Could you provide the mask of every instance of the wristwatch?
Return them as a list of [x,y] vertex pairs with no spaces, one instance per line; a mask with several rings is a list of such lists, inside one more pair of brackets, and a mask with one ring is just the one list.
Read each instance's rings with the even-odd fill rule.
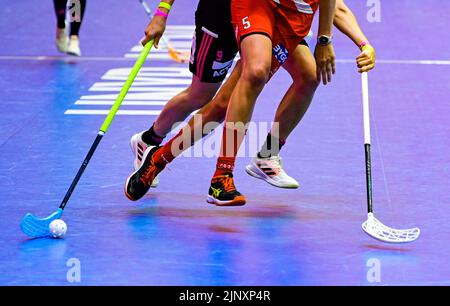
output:
[[325,46],[331,43],[332,41],[332,36],[322,35],[317,38],[318,45],[319,44],[323,46]]

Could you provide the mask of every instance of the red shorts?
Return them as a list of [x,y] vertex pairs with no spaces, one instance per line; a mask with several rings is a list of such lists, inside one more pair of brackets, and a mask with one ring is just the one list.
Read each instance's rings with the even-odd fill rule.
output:
[[239,45],[242,39],[251,34],[261,33],[271,38],[273,47],[273,56],[271,74],[272,76],[286,60],[289,53],[293,52],[298,45],[309,33],[316,10],[317,11],[319,0],[306,0],[293,2],[295,0],[278,0],[279,4],[271,0],[232,0],[232,22],[236,32],[237,41]]

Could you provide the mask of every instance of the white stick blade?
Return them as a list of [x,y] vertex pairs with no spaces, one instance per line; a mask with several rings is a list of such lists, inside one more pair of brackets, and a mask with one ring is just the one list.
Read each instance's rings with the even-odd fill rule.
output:
[[397,229],[391,228],[387,226],[382,223],[371,214],[369,214],[368,218],[362,225],[362,229],[371,237],[383,242],[392,243],[407,243],[412,242],[418,239],[420,235],[420,228],[402,229]]

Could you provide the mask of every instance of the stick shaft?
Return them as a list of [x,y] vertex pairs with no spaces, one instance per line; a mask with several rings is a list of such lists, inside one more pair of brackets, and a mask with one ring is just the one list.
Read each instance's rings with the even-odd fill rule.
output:
[[97,148],[104,135],[108,129],[114,118],[124,99],[135,79],[138,73],[145,61],[153,45],[153,39],[145,46],[130,73],[117,98],[115,102],[111,108],[100,129],[84,160],[70,186],[66,193],[66,194],[59,207],[60,209],[64,209],[68,202],[75,188]]
[[100,129],[103,133],[106,133],[117,112],[121,105],[124,99],[135,79],[138,73],[145,61],[153,45],[153,39],[147,43],[133,67],[127,79],[115,101],[103,123]]
[[89,162],[95,151],[103,137],[104,133],[103,132],[99,132],[96,137],[82,164],[79,169],[68,190],[67,191],[65,196],[59,207],[60,209],[64,209],[70,198],[77,184],[85,170],[86,169]]
[[370,144],[371,142],[370,119],[369,96],[368,74],[367,72],[363,72],[361,77],[362,79],[362,97],[363,105],[364,137],[364,143],[366,144]]
[[366,183],[367,201],[368,213],[373,213],[373,205],[372,188],[371,165],[371,150],[370,152],[371,144],[370,121],[369,94],[368,77],[368,73],[364,72],[361,77],[362,81],[362,92],[363,110],[364,132],[364,141],[365,157]]
[[367,199],[367,203],[368,213],[373,213],[373,207],[372,192],[372,188],[371,167],[371,159],[370,144],[366,144],[364,145],[365,149],[365,155],[366,175],[366,185]]

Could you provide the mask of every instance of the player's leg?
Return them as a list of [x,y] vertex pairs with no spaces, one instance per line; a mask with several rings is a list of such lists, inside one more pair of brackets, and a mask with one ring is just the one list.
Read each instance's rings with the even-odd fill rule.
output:
[[153,126],[153,130],[156,135],[160,135],[163,139],[173,129],[175,124],[183,121],[193,112],[203,107],[203,106],[211,101],[220,87],[221,83],[203,83],[198,77],[194,75],[191,85],[185,90],[176,96],[167,103],[155,122]]
[[[230,5],[229,1],[220,1],[220,3],[213,3],[209,1],[200,1],[196,14],[196,29],[191,52],[192,56],[190,64],[190,70],[194,76],[191,86],[169,102],[155,123],[150,129],[133,136],[131,141],[132,147],[136,153],[135,167],[136,171],[130,176],[136,176],[138,169],[142,167],[141,161],[145,161],[144,153],[161,144],[166,134],[174,128],[175,124],[186,119],[191,113],[211,101],[231,67],[237,51],[237,47],[234,32],[226,12]],[[148,177],[144,181],[153,185],[159,181]],[[130,198],[139,198],[130,192],[126,195]],[[144,168],[152,167],[152,163],[146,163]],[[147,157],[151,160],[153,154]],[[164,167],[159,167],[159,172]]]
[[[139,169],[143,160],[144,153],[147,149],[151,149],[160,145],[168,133],[179,123],[183,121],[193,112],[197,110],[207,103],[213,98],[220,86],[221,82],[211,83],[202,82],[196,75],[193,75],[191,85],[168,101],[152,126],[147,130],[133,135],[130,141],[130,145],[135,157],[133,164],[135,170]],[[159,183],[159,177],[152,181],[152,187],[157,187]]]
[[[199,109],[212,100],[220,86],[232,64],[237,52],[237,47],[232,27],[229,21],[224,25],[216,26],[212,22],[221,22],[221,17],[214,21],[209,20],[212,17],[206,14],[211,3],[210,1],[200,1],[196,16],[196,28],[191,51],[192,55],[189,68],[193,75],[192,81],[190,86],[174,97],[168,102],[150,129],[141,132],[133,136],[131,140],[131,145],[136,157],[134,164],[136,170],[140,166],[143,154],[147,147],[159,146],[163,141],[167,134],[179,123],[183,121],[193,112]],[[208,29],[213,27],[214,31]]]
[[70,29],[69,42],[67,48],[67,53],[71,55],[77,56],[81,56],[80,44],[79,37],[79,33],[84,16],[85,11],[86,7],[86,0],[79,0],[77,1],[69,1],[70,25]]
[[208,134],[212,129],[207,131],[203,128],[208,124],[215,126],[222,122],[225,117],[229,99],[234,88],[239,80],[241,65],[238,63],[229,77],[212,101],[204,106],[189,122],[182,130],[162,147],[155,146],[149,148],[144,152],[142,165],[148,164],[148,167],[141,166],[128,178],[125,187],[125,194],[129,199],[134,201],[140,199],[148,190],[148,186],[153,184],[155,179],[160,172],[164,169],[166,165],[172,161],[185,150],[192,146],[195,142]]
[[246,126],[252,115],[254,106],[257,98],[269,78],[272,58],[272,43],[270,38],[265,35],[259,34],[253,34],[244,38],[241,42],[242,69],[241,76],[231,96],[226,117],[223,131],[222,144],[216,166],[216,170],[212,179],[210,188],[208,194],[208,202],[217,205],[245,205],[245,198],[235,188],[233,180],[233,173],[234,165],[237,153],[244,139],[246,131]]
[[199,110],[197,114],[191,118],[185,127],[175,136],[171,139],[154,154],[154,161],[158,164],[163,166],[171,162],[183,152],[190,147],[197,141],[208,135],[213,130],[225,119],[229,101],[232,93],[239,79],[241,71],[241,65],[239,61],[231,74],[212,101]]
[[255,6],[252,0],[232,0],[232,18],[240,45],[240,50],[242,65],[241,75],[230,99],[222,135],[222,142],[215,172],[212,179],[208,194],[207,202],[215,205],[232,206],[245,204],[245,197],[239,193],[234,185],[233,173],[236,156],[245,136],[247,124],[251,118],[256,100],[271,75],[272,61],[272,42],[275,26],[275,12],[277,8],[276,4],[270,1],[264,1]]
[[292,84],[280,103],[275,116],[275,122],[279,122],[279,134],[280,138],[286,140],[291,133],[302,119],[310,106],[319,83],[316,76],[316,63],[312,54],[308,46],[301,43],[296,49],[292,56],[291,60],[288,60],[283,67],[287,70],[293,80],[293,84]]
[[[192,82],[190,86],[168,101],[163,110],[149,130],[143,131],[132,136],[130,140],[130,145],[135,157],[133,164],[135,170],[127,180],[126,187],[131,185],[130,177],[138,175],[138,172],[147,159],[148,163],[151,161],[153,154],[162,142],[168,133],[179,123],[187,118],[192,112],[197,110],[203,105],[209,102],[214,96],[220,86],[220,83],[203,83],[197,76],[193,75]],[[140,190],[148,191],[147,185],[156,188],[159,184],[159,177],[155,176],[146,176],[144,187]],[[125,189],[127,197],[132,200],[136,200],[141,197],[134,196],[132,191],[127,191],[127,189],[132,190],[131,187]],[[150,151],[153,152],[149,155],[145,154]],[[136,193],[141,195],[141,192]]]
[[143,153],[149,146],[152,147],[159,146],[163,141],[167,134],[179,123],[183,121],[193,112],[197,110],[210,101],[216,93],[221,83],[208,83],[202,82],[198,77],[194,75],[190,86],[175,96],[167,102],[162,111],[153,124],[150,129],[141,132],[137,134],[133,135],[130,142],[132,149],[135,154],[134,168],[138,169],[141,163]]
[[298,188],[298,182],[284,171],[279,154],[288,137],[304,116],[310,105],[318,85],[316,74],[316,66],[314,58],[306,44],[302,42],[295,50],[283,66],[291,75],[293,82],[280,103],[277,110],[274,121],[276,124],[268,135],[264,144],[258,154],[246,168],[247,173],[253,176],[264,180],[273,186],[284,188]]
[[56,39],[55,43],[58,50],[61,52],[65,53],[67,48],[67,40],[65,19],[66,17],[66,12],[67,0],[53,0],[55,13],[56,15],[57,20]]

